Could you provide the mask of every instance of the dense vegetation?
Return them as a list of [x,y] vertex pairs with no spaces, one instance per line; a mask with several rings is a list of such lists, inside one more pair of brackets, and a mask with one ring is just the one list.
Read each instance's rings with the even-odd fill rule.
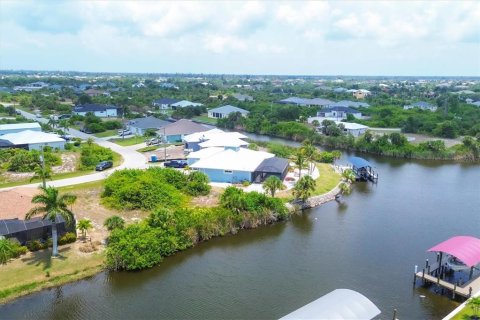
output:
[[150,168],[146,170],[136,170],[132,169],[126,170],[116,171],[105,180],[105,188],[103,193],[104,203],[112,207],[120,209],[133,209],[152,210],[159,207],[170,208],[177,207],[185,204],[189,196],[207,195],[210,191],[207,176],[199,172],[192,172],[186,175],[177,170],[168,168]]
[[236,232],[240,229],[251,228],[287,218],[288,212],[281,201],[256,192],[246,193],[234,187],[228,187],[221,198],[221,206],[209,208],[183,208],[167,206],[168,208],[157,206],[146,221],[129,225],[123,228],[114,228],[109,238],[106,256],[106,263],[109,268],[116,270],[135,270],[152,267],[162,261],[163,257],[168,256],[177,251],[191,247],[197,243],[214,237]]
[[[41,164],[40,158],[41,152],[36,150],[28,151],[24,149],[9,148],[7,149],[0,149],[0,168],[15,172],[31,172],[35,170],[35,168]],[[56,166],[61,164],[61,159],[58,152],[54,152],[51,148],[45,148],[44,154],[45,164],[48,166]]]
[[108,148],[103,147],[93,143],[91,141],[87,141],[87,143],[81,144],[80,151],[81,156],[80,159],[80,170],[89,170],[94,168],[99,162],[103,161],[114,160],[114,154],[112,150]]

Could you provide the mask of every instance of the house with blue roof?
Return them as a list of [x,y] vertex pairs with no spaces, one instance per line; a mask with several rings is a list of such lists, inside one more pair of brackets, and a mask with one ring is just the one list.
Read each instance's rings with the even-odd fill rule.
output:
[[232,113],[239,113],[244,117],[246,117],[249,113],[249,111],[230,105],[226,105],[224,106],[223,106],[208,110],[208,117],[210,118],[214,118],[219,119],[226,118]]
[[416,108],[424,110],[428,110],[433,112],[437,110],[437,106],[435,106],[427,102],[421,101],[417,102],[416,102],[409,105],[405,105],[403,110],[407,110],[411,109]]

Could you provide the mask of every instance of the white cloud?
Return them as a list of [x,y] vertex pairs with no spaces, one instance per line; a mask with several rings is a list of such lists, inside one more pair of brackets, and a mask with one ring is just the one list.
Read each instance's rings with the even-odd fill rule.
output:
[[228,51],[236,51],[240,50],[241,51],[246,50],[247,46],[246,42],[238,38],[232,36],[224,35],[208,35],[204,40],[204,48],[211,52],[219,54]]

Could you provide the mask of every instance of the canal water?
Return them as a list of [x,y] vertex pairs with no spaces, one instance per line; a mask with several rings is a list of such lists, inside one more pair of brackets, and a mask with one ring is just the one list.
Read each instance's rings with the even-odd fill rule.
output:
[[159,266],[142,272],[102,273],[89,279],[30,295],[0,307],[0,319],[272,319],[276,319],[337,288],[347,288],[359,291],[373,301],[382,311],[381,319],[391,319],[395,307],[399,319],[440,319],[459,304],[446,297],[413,285],[414,264],[423,265],[426,258],[435,259],[425,250],[454,235],[480,236],[480,166],[422,161],[409,161],[365,156],[374,166],[379,175],[379,184],[356,183],[350,196],[344,197],[342,203],[332,202],[304,212],[289,221],[212,240],[168,258]]

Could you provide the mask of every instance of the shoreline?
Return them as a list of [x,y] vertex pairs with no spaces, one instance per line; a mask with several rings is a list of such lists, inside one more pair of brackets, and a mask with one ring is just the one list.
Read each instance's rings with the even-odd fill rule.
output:
[[[104,267],[102,259],[102,263],[82,270],[78,272],[69,273],[50,278],[45,278],[45,280],[35,281],[28,283],[10,287],[0,291],[0,305],[9,303],[19,298],[44,290],[64,285],[91,277],[107,270]],[[316,195],[308,198],[306,202],[302,205],[301,209],[313,208],[334,200],[336,195],[340,192],[339,186],[343,180],[342,180],[332,189],[320,195]],[[285,205],[291,214],[295,214],[297,205],[287,201]],[[266,225],[263,224],[251,229],[255,229]],[[86,257],[86,259],[93,259],[93,255],[92,257]],[[105,252],[102,249],[102,254]],[[0,265],[0,272],[2,267]],[[272,222],[277,223],[278,221]]]

